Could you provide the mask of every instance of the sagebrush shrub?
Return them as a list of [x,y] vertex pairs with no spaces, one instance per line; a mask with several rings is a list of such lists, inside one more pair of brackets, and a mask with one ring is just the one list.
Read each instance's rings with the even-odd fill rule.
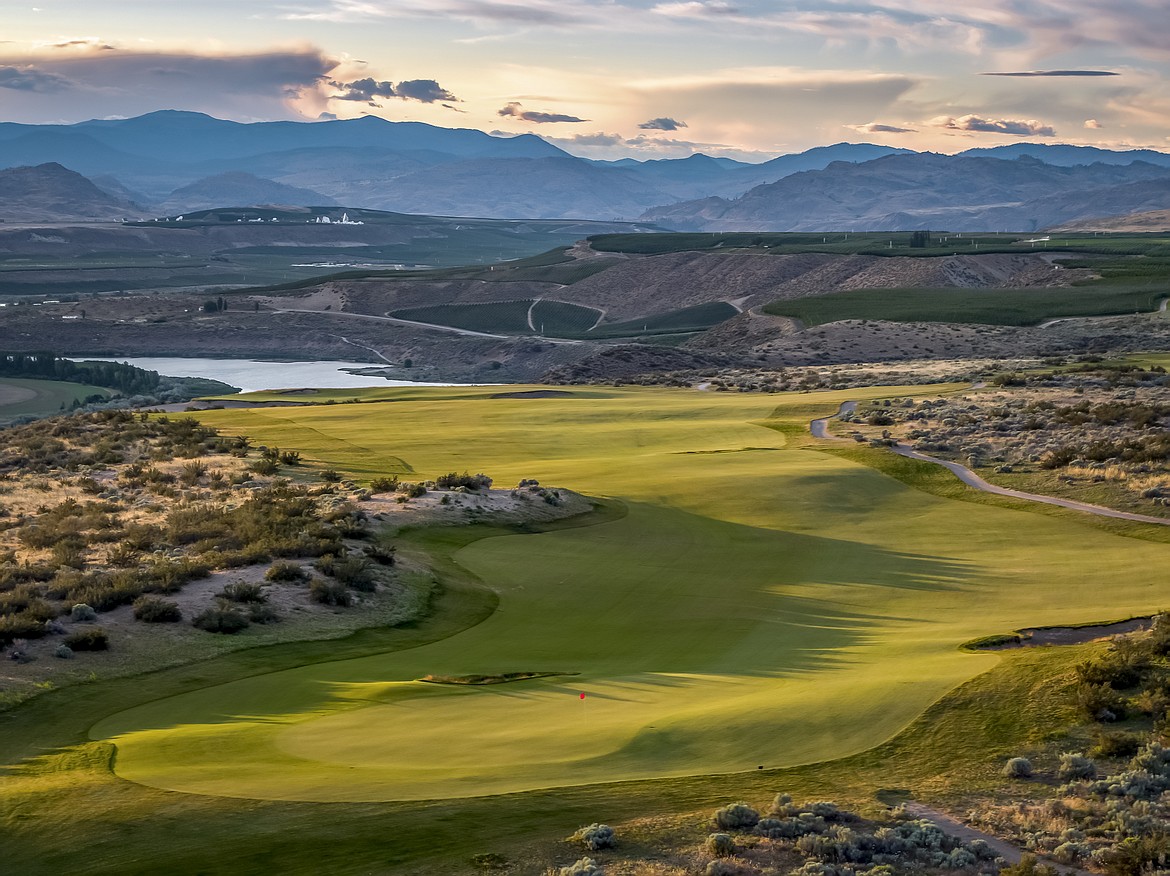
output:
[[747,804],[740,802],[722,807],[715,812],[713,818],[715,825],[724,830],[748,830],[756,826],[760,819],[759,813]]
[[240,611],[233,607],[216,606],[206,609],[195,617],[191,623],[197,628],[209,632],[227,634],[236,634],[250,625],[249,619]]
[[604,869],[591,858],[583,858],[566,867],[563,867],[559,869],[560,876],[604,876]]
[[74,651],[101,651],[108,650],[109,646],[108,633],[100,627],[95,627],[74,632],[65,638],[64,644]]
[[727,857],[733,855],[735,851],[735,844],[733,839],[729,834],[723,833],[712,833],[708,837],[704,844],[707,851],[716,857]]
[[267,601],[267,597],[264,593],[261,585],[242,581],[236,581],[226,585],[218,595],[222,598],[238,603],[263,603]]
[[346,607],[351,605],[353,597],[345,586],[339,582],[316,578],[310,582],[310,597],[315,601],[325,605]]
[[1058,771],[1058,777],[1065,782],[1083,779],[1090,779],[1096,777],[1096,766],[1094,761],[1080,753],[1066,752],[1061,755]]
[[606,824],[594,823],[581,828],[568,838],[572,841],[581,842],[589,849],[593,851],[609,848],[613,848],[616,844],[615,830]]
[[265,573],[265,580],[277,582],[299,582],[308,580],[309,575],[298,563],[287,561],[277,561]]
[[1009,778],[1026,778],[1031,776],[1033,772],[1033,767],[1030,761],[1024,757],[1013,757],[1007,761],[1002,771],[1005,776]]
[[135,619],[148,623],[180,622],[182,615],[178,603],[152,596],[142,596],[133,603],[133,612]]

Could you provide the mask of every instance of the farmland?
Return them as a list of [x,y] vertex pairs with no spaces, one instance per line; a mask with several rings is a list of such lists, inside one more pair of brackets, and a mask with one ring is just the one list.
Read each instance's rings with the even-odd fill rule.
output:
[[967,323],[991,325],[1021,326],[1034,325],[1051,318],[1108,315],[1155,311],[1161,299],[1170,295],[1170,286],[1160,285],[1141,287],[1082,286],[1046,289],[862,289],[834,292],[824,296],[774,302],[764,307],[766,313],[798,319],[810,326],[850,319],[886,320],[912,322]]

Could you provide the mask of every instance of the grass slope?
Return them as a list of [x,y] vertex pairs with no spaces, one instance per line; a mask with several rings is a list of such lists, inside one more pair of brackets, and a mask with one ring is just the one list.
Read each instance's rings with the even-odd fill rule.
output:
[[0,423],[6,423],[17,417],[29,415],[44,416],[69,408],[75,400],[82,400],[92,395],[110,396],[111,391],[104,388],[69,382],[18,378],[0,378]]
[[[597,495],[619,497],[629,514],[597,526],[446,544],[451,558],[499,598],[499,611],[462,633],[406,651],[288,669],[149,703],[100,721],[91,736],[118,744],[117,774],[151,787],[270,800],[363,801],[453,798],[583,784],[792,766],[859,753],[896,734],[948,690],[993,665],[997,658],[957,651],[961,642],[1028,624],[1076,623],[1146,612],[1162,606],[1165,593],[1149,570],[1165,565],[1170,547],[1111,534],[1078,520],[934,497],[842,457],[802,448],[806,419],[832,411],[843,399],[924,391],[886,387],[837,393],[760,397],[632,388],[544,399],[493,399],[491,389],[399,389],[396,404],[207,412],[203,420],[263,443],[290,447],[366,478],[380,472],[383,455],[402,457],[422,476],[465,467],[490,472],[501,482],[534,476]],[[501,674],[537,669],[581,674],[476,688],[427,685],[414,680],[427,675]]]

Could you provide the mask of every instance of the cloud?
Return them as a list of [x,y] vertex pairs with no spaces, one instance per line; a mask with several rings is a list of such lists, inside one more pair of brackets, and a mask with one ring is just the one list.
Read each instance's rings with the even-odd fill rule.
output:
[[87,38],[88,39],[76,39],[50,44],[48,48],[76,50],[79,49],[98,51],[117,51],[116,47],[108,43],[103,42],[99,40]]
[[[710,143],[690,141],[640,134],[629,138],[617,133],[596,132],[557,138],[542,135],[543,139],[560,147],[573,154],[594,158],[610,159],[624,157],[635,157],[641,159],[674,158],[685,158],[700,152],[710,155],[727,157],[748,162],[758,162],[775,157],[776,152],[760,152],[720,143]],[[491,132],[495,135],[512,136],[501,132]]]
[[1055,129],[1051,126],[1035,120],[988,119],[969,114],[958,118],[947,116],[940,116],[930,122],[931,126],[955,131],[1006,134],[1016,136],[1033,136],[1048,137],[1055,136]]
[[428,104],[443,101],[459,102],[458,98],[434,80],[409,80],[400,82],[396,85],[389,81],[380,81],[370,77],[347,82],[330,81],[330,84],[341,90],[340,94],[334,95],[331,99],[362,102],[375,107],[381,106],[375,101],[379,98],[409,100],[413,100]]
[[1083,128],[1091,130],[1096,130],[1103,129],[1104,126],[1096,119],[1086,119],[1083,124]]
[[917,129],[901,127],[873,122],[859,125],[852,125],[846,126],[863,133],[916,133]]
[[412,80],[400,81],[397,87],[396,97],[406,100],[414,100],[425,103],[432,103],[444,101],[459,102],[459,98],[438,84],[435,80],[429,79]]
[[455,20],[480,24],[533,25],[569,27],[600,17],[595,5],[577,0],[573,3],[554,0],[514,0],[508,3],[501,0],[397,0],[393,2],[368,2],[364,0],[330,0],[324,10],[315,9],[284,13],[281,17],[289,20],[347,22],[410,17],[421,18],[435,18],[447,21]]
[[1013,77],[1108,77],[1121,75],[1113,71],[1095,70],[1038,70],[1034,71],[1004,72],[988,72],[980,74],[986,76]]
[[540,124],[553,123],[581,123],[589,120],[570,115],[524,110],[519,102],[510,102],[496,114],[502,117],[514,117],[528,122]]
[[69,79],[58,74],[44,71],[32,65],[25,66],[0,66],[0,88],[22,91],[46,93],[64,90],[72,85]]
[[638,125],[638,129],[648,130],[675,131],[679,129],[688,127],[686,122],[667,117],[656,118],[651,119]]
[[[63,50],[47,47],[38,52],[0,52],[0,87],[7,89],[4,105],[6,121],[57,122],[116,116],[130,117],[163,108],[199,111],[242,120],[314,117],[327,108],[324,94],[337,61],[312,47],[245,54],[203,54],[183,52],[107,51],[92,43]],[[38,95],[53,92],[52,102]]]
[[684,2],[677,2],[659,3],[652,7],[650,11],[655,14],[676,18],[705,18],[713,16],[725,16],[742,14],[740,9],[720,0],[684,0]]

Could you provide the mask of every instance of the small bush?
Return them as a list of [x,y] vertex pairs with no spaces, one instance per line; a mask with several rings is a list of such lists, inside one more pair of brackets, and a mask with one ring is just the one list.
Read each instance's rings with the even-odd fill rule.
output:
[[329,574],[341,583],[363,592],[374,592],[376,588],[376,580],[373,573],[373,565],[368,558],[354,556],[335,561],[332,565],[332,570]]
[[264,476],[270,476],[279,473],[279,464],[274,460],[267,458],[262,458],[253,462],[249,467],[254,473]]
[[404,482],[399,484],[398,492],[406,498],[417,498],[426,494],[427,490],[425,486],[419,483]]
[[1066,752],[1061,754],[1058,775],[1061,780],[1066,782],[1083,779],[1093,779],[1096,775],[1096,766],[1093,760],[1079,753]]
[[559,869],[560,876],[604,876],[604,871],[602,867],[590,858],[583,858],[566,867],[563,867]]
[[73,606],[70,613],[71,620],[74,622],[91,622],[95,620],[97,616],[97,612],[89,605],[84,603],[80,603]]
[[1031,763],[1027,758],[1021,757],[1013,757],[1007,761],[1002,771],[1004,776],[1015,779],[1028,778],[1033,774],[1033,767]]
[[706,850],[715,857],[728,857],[734,854],[735,850],[735,844],[733,839],[729,834],[723,833],[712,833],[708,837],[704,844]]
[[225,585],[222,591],[217,595],[232,602],[250,604],[267,602],[267,597],[263,592],[261,585],[242,581],[237,581]]
[[451,472],[437,478],[435,482],[436,487],[440,489],[449,490],[461,487],[474,491],[482,489],[490,489],[493,479],[485,474],[479,473],[472,475],[465,471],[461,474]]
[[374,478],[370,484],[370,489],[375,493],[385,493],[398,491],[400,480],[396,477],[382,477]]
[[61,659],[72,659],[75,655],[73,649],[63,643],[59,643],[54,652],[54,656]]
[[274,582],[300,582],[308,580],[309,575],[298,563],[287,561],[280,561],[273,564],[265,573],[265,579]]
[[148,623],[155,623],[176,622],[180,621],[182,616],[178,603],[152,596],[142,596],[133,603],[133,612],[135,619]]
[[396,561],[396,548],[379,544],[365,545],[364,552],[367,557],[380,565],[389,567],[394,565]]
[[74,651],[104,651],[109,649],[108,633],[101,628],[95,627],[75,632],[65,638],[64,644]]
[[704,876],[737,876],[742,871],[735,865],[723,860],[714,860],[709,862],[703,872]]
[[757,825],[760,819],[759,813],[745,803],[740,802],[720,808],[714,814],[713,819],[716,826],[723,830],[749,830]]
[[276,610],[272,606],[265,604],[251,604],[249,607],[248,619],[253,623],[264,625],[278,622],[280,617]]
[[606,824],[594,823],[581,828],[569,837],[569,841],[582,842],[590,851],[612,848],[617,844],[614,829]]
[[1128,758],[1134,756],[1144,744],[1145,740],[1141,734],[1132,732],[1109,733],[1101,733],[1097,738],[1097,743],[1090,752],[1092,756],[1100,758]]
[[193,619],[192,624],[197,628],[209,632],[225,634],[236,634],[250,625],[249,619],[236,608],[218,606],[204,610]]
[[347,607],[352,604],[352,596],[343,583],[333,582],[318,578],[311,581],[310,586],[310,596],[314,601],[325,605]]
[[323,482],[332,484],[340,482],[343,479],[340,473],[333,469],[326,469],[320,472],[320,477]]

